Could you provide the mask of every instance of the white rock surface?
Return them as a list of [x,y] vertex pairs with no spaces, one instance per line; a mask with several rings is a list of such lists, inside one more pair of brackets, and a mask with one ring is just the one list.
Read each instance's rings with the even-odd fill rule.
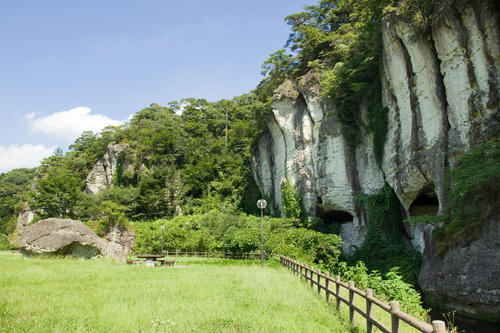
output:
[[[281,185],[285,177],[298,187],[308,214],[312,216],[316,215],[318,202],[332,209],[344,211],[353,215],[353,227],[364,225],[363,215],[356,211],[354,198],[359,192],[376,193],[386,182],[392,187],[400,201],[406,216],[410,216],[410,207],[416,198],[425,192],[434,190],[439,202],[439,212],[446,210],[446,191],[445,170],[447,165],[454,165],[463,152],[488,140],[500,132],[499,92],[500,88],[500,53],[498,13],[487,5],[474,7],[467,2],[449,11],[441,23],[432,27],[432,38],[425,38],[417,34],[410,25],[393,13],[386,16],[382,25],[383,49],[381,77],[383,105],[388,107],[388,130],[381,169],[375,162],[371,138],[362,131],[360,143],[354,153],[346,143],[332,106],[322,99],[317,77],[309,72],[298,82],[287,81],[275,91],[272,116],[268,121],[269,134],[262,138],[255,160],[254,173],[264,195],[273,199],[273,206],[282,212]],[[416,248],[423,251],[423,230],[414,230],[415,235],[407,235]]]
[[[119,156],[126,148],[128,144],[120,144],[112,143],[107,146],[107,150],[103,156],[95,165],[87,177],[85,190],[87,194],[95,195],[104,189],[112,186],[112,180],[117,168]],[[130,168],[132,166],[128,164],[122,166],[124,171]]]

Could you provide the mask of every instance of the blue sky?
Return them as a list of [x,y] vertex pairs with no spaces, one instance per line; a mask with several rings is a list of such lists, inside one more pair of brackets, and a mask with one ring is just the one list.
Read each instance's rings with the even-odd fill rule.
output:
[[171,101],[189,97],[205,98],[212,101],[224,98],[229,99],[253,89],[261,79],[260,66],[269,55],[285,45],[290,29],[283,20],[285,16],[302,10],[305,5],[314,4],[314,0],[134,0],[62,0],[54,1],[0,0],[0,173],[19,167],[31,167],[37,165],[41,158],[50,155],[55,147],[66,149],[83,130],[98,130],[106,125],[119,123],[135,112],[152,103],[164,105]]

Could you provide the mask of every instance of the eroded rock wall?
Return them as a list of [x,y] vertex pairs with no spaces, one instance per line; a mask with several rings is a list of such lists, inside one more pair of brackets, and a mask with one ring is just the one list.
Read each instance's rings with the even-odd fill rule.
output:
[[[102,158],[96,163],[87,177],[86,181],[85,192],[88,194],[95,195],[104,189],[112,186],[113,182],[113,178],[118,166],[120,154],[126,149],[127,145],[125,144],[110,143],[107,147],[106,151]],[[122,165],[122,169],[126,170],[133,168],[129,161],[123,161],[125,165]]]
[[[298,82],[287,81],[274,92],[273,111],[268,123],[269,132],[261,139],[254,166],[255,176],[263,194],[273,199],[275,208],[282,212],[281,185],[285,177],[299,187],[307,213],[314,217],[317,213],[318,203],[325,207],[350,212],[356,225],[364,224],[363,217],[356,209],[353,199],[359,192],[374,193],[386,181],[395,191],[407,216],[411,215],[410,206],[423,191],[433,192],[437,198],[438,214],[446,209],[446,193],[445,168],[454,165],[459,157],[470,148],[485,142],[499,133],[499,65],[498,12],[488,4],[481,5],[476,1],[462,1],[460,5],[450,8],[433,27],[431,36],[422,36],[407,22],[394,12],[386,16],[382,23],[383,50],[381,76],[383,104],[388,107],[388,132],[381,169],[374,160],[371,137],[365,133],[361,124],[361,142],[354,151],[341,132],[341,125],[335,116],[334,106],[322,99],[317,77],[309,72]],[[421,239],[422,231],[409,229],[409,234]],[[424,246],[422,239],[414,245]],[[361,113],[366,111],[360,102]]]
[[[388,130],[383,159],[380,168],[374,160],[371,137],[365,133],[361,124],[361,142],[354,151],[341,132],[341,125],[335,116],[334,106],[322,99],[317,79],[310,73],[297,82],[287,81],[275,91],[272,115],[268,122],[269,132],[262,138],[255,160],[254,171],[262,192],[272,199],[275,208],[282,211],[281,184],[286,177],[300,189],[308,215],[314,216],[326,209],[348,212],[353,216],[352,224],[343,224],[341,228],[344,242],[344,250],[359,245],[365,231],[363,214],[356,207],[354,199],[359,192],[372,193],[378,191],[386,181],[397,195],[406,216],[419,215],[433,205],[434,214],[446,211],[446,167],[453,167],[466,151],[500,135],[499,93],[500,89],[500,30],[498,5],[491,1],[463,0],[445,8],[438,14],[429,35],[421,36],[411,24],[394,12],[387,15],[382,22],[383,48],[381,74],[383,105],[388,108]],[[485,267],[494,259],[486,244],[493,243],[498,257],[498,224],[485,224],[481,239],[460,249],[450,250],[443,259],[438,257],[431,239],[430,226],[407,226],[407,234],[413,247],[424,253],[421,280],[422,289],[431,298],[435,297],[452,308],[474,315],[474,308],[486,310],[493,303],[498,314],[498,267]],[[480,278],[481,272],[489,272],[494,284]],[[420,202],[421,207],[414,207],[422,195],[433,203]],[[462,287],[455,279],[469,280],[471,285]],[[456,290],[447,289],[446,284],[455,284]],[[366,112],[360,102],[361,113]],[[475,265],[461,265],[466,261]]]
[[281,194],[283,182],[287,179],[298,188],[303,199],[303,205],[309,216],[317,216],[320,211],[341,211],[352,215],[351,227],[347,228],[352,239],[359,246],[359,240],[356,236],[363,237],[364,232],[352,231],[362,228],[366,222],[363,214],[356,207],[355,196],[361,192],[373,193],[379,190],[384,184],[383,174],[376,164],[372,146],[372,139],[364,132],[361,137],[361,143],[355,152],[341,133],[341,126],[328,102],[321,99],[319,84],[313,74],[308,74],[298,82],[287,81],[275,91],[272,107],[273,111],[268,120],[268,132],[261,138],[254,160],[254,175],[262,193],[272,200],[272,205],[276,211],[283,213]]

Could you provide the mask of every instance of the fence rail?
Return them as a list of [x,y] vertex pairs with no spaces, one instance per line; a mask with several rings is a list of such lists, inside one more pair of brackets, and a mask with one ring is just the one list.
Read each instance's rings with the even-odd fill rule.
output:
[[[162,253],[166,256],[187,257],[195,257],[212,258],[235,259],[260,259],[261,254],[260,252],[252,253],[223,252],[197,252],[175,251],[165,251]],[[264,253],[264,258],[268,259],[273,255]]]
[[[331,277],[328,272],[324,273],[290,258],[280,255],[280,259],[281,265],[285,266],[295,274],[305,278],[312,288],[316,288],[319,295],[323,291],[327,302],[330,302],[330,295],[335,296],[337,309],[340,310],[342,302],[349,307],[349,317],[351,325],[355,325],[355,311],[366,320],[366,329],[368,333],[372,333],[374,326],[383,332],[388,333],[398,333],[402,332],[400,326],[401,321],[405,322],[409,325],[421,332],[428,333],[446,333],[445,322],[438,320],[432,321],[432,325],[425,322],[421,321],[410,315],[399,310],[399,301],[392,301],[388,304],[384,303],[373,296],[373,291],[369,288],[364,291],[357,289],[353,281],[346,283],[340,280],[340,276]],[[374,304],[390,314],[391,318],[391,329],[387,328],[372,316],[372,306]],[[361,296],[366,302],[366,312],[354,304],[354,298],[355,294]],[[341,296],[341,288],[346,289],[349,293],[348,299]],[[332,286],[334,290],[330,289]]]

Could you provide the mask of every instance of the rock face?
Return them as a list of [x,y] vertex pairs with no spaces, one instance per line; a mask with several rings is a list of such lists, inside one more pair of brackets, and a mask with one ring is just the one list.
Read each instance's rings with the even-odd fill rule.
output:
[[426,245],[422,260],[423,264],[419,280],[419,284],[426,294],[431,302],[437,304],[446,309],[455,309],[458,313],[475,318],[497,320],[500,312],[500,262],[499,258],[500,250],[500,216],[483,227],[482,237],[465,247],[454,248],[446,252],[442,258],[437,252],[437,247],[433,239],[430,235],[432,228],[428,228],[425,233]]
[[[272,199],[272,205],[276,211],[282,212],[281,187],[285,179],[296,185],[303,198],[303,205],[309,215],[344,223],[341,227],[345,252],[362,242],[366,223],[363,213],[356,206],[354,198],[361,192],[369,194],[376,192],[387,182],[395,192],[406,216],[432,215],[444,212],[447,206],[446,200],[445,171],[448,166],[453,167],[464,152],[500,134],[500,78],[499,10],[493,2],[464,0],[445,10],[432,28],[431,36],[419,36],[410,24],[393,13],[386,16],[382,23],[383,48],[381,74],[383,103],[388,109],[388,130],[381,167],[375,163],[371,137],[361,128],[361,143],[353,150],[347,143],[335,114],[333,105],[321,98],[318,80],[311,72],[297,82],[287,81],[276,90],[273,97],[272,114],[268,120],[268,132],[261,138],[254,159],[254,175],[263,195]],[[429,226],[407,227],[408,238],[414,248],[423,251],[430,242]],[[450,297],[458,302],[476,304],[472,293],[462,298],[446,294],[448,289],[437,295],[430,284],[422,283],[422,290],[431,298]],[[471,251],[479,258],[484,247],[478,245],[468,250],[462,249],[450,253],[456,263],[466,261]],[[476,286],[482,290],[481,268],[464,270],[461,278],[477,281]],[[438,266],[425,266],[429,256],[425,256],[422,282],[435,276],[424,270],[437,270]],[[453,266],[444,266],[439,272],[446,275],[453,271]],[[493,282],[496,286],[495,297],[499,297],[498,276]],[[359,106],[364,120],[365,112],[362,101]],[[488,265],[488,261],[477,261],[478,265]]]
[[103,237],[108,241],[120,245],[127,254],[133,249],[135,242],[135,234],[127,230],[116,227],[114,227]]
[[355,154],[341,133],[340,125],[335,116],[327,113],[332,107],[320,98],[319,84],[313,75],[307,75],[298,83],[287,81],[275,91],[273,103],[273,112],[268,122],[269,132],[260,139],[258,151],[254,160],[254,175],[263,195],[273,199],[271,203],[275,210],[283,213],[281,194],[282,184],[287,179],[300,190],[303,200],[303,205],[309,215],[316,216],[320,211],[323,216],[342,216],[343,222],[350,223],[350,226],[342,229],[348,230],[352,243],[345,246],[344,250],[349,252],[352,245],[360,245],[364,236],[364,216],[356,207],[355,198],[360,192],[373,193],[379,190],[384,184],[383,174],[376,165],[370,137],[362,132],[361,146]]
[[132,166],[127,159],[120,162],[120,155],[126,148],[127,144],[120,144],[112,143],[107,146],[107,150],[101,159],[96,163],[86,179],[86,187],[85,189],[86,193],[93,195],[104,189],[112,186],[112,182],[113,176],[117,170],[119,162],[123,163],[119,166],[125,171],[133,167]]
[[77,257],[90,258],[98,256],[103,256],[112,258],[116,260],[124,261],[127,252],[119,245],[114,243],[110,243],[100,238],[89,228],[79,221],[65,219],[49,218],[37,222],[24,228],[21,241],[20,248],[23,253],[29,255],[40,254],[68,255]]

